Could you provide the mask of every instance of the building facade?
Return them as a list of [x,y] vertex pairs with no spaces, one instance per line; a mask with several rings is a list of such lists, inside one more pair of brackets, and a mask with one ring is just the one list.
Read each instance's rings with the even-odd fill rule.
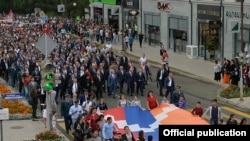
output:
[[[91,3],[91,18],[97,20],[103,12],[102,18],[104,23],[108,24],[112,15],[117,15],[120,30],[122,26],[131,27],[137,26],[138,32],[142,32],[144,35],[145,41],[150,46],[158,46],[161,41],[164,44],[165,48],[172,50],[177,53],[186,53],[186,45],[196,45],[198,48],[198,57],[205,60],[222,60],[222,58],[234,58],[235,55],[241,51],[241,38],[240,34],[241,12],[240,2],[235,2],[238,0],[208,0],[204,1],[196,0],[123,0],[124,11],[122,16],[122,14],[120,5],[115,5],[115,3],[107,3],[97,2]],[[250,2],[245,1],[244,6],[243,28],[244,50],[250,52]],[[138,11],[136,15],[130,14],[131,10]],[[124,18],[124,25],[122,25],[122,18]],[[113,11],[118,10],[118,14]],[[101,0],[104,1],[113,1],[111,0]]]
[[[136,31],[139,32],[141,31],[141,4],[142,0],[115,0],[90,0],[90,4],[91,18],[92,19],[97,23],[102,23],[111,25],[115,28],[121,30],[123,25],[125,29],[131,28]],[[121,12],[121,5],[123,5],[123,12]],[[118,1],[122,3],[120,5]],[[124,18],[124,21],[122,21],[122,18]]]
[[[165,45],[165,48],[172,49],[176,52],[185,52],[186,46],[186,45],[191,43],[191,11],[191,7],[189,2],[187,1],[160,1],[144,0],[143,4],[142,5],[143,9],[143,13],[144,21],[143,19],[144,28],[145,40],[149,45],[154,46],[158,46],[160,41],[161,42]],[[146,8],[144,10],[144,7],[148,7]]]
[[[240,32],[241,16],[241,9],[239,5],[232,5],[228,4],[227,6],[225,3],[224,8],[224,18],[225,16],[224,25],[225,29],[224,36],[224,56],[227,58],[233,58],[236,54],[241,52],[241,36]],[[250,50],[250,5],[245,5],[244,7],[243,26],[243,32],[244,50],[245,52],[249,52]]]

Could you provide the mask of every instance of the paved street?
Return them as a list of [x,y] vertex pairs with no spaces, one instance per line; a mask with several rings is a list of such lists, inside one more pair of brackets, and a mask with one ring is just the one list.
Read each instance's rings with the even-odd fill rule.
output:
[[[197,101],[201,102],[203,107],[206,108],[211,105],[211,100],[215,98],[216,98],[218,90],[221,88],[220,85],[217,85],[213,83],[209,83],[191,78],[184,76],[180,74],[174,73],[174,76],[176,85],[180,85],[181,86],[184,93],[187,101],[187,106],[186,110],[191,111],[192,109],[195,105]],[[153,82],[148,81],[149,84],[146,87],[144,94],[144,96],[139,96],[140,101],[141,100],[143,108],[144,107],[146,107],[146,95],[149,90],[153,90],[155,93],[160,102],[162,98],[159,95],[158,89],[157,88],[157,84],[155,80],[156,74],[158,69],[156,68],[151,68]],[[223,105],[220,106],[222,106],[224,121],[227,121],[228,118],[231,113],[235,113],[236,118],[239,123],[240,121],[243,116],[247,118],[249,122],[250,120],[250,115],[228,107]],[[117,107],[118,99],[114,99],[111,97],[107,96],[107,94],[104,94],[105,101],[108,103],[108,107],[110,108]],[[64,124],[63,122],[59,122],[60,129],[64,129]],[[134,98],[130,96],[126,96],[126,99],[131,101]],[[208,115],[204,118],[208,121]],[[126,86],[124,90],[126,93]],[[72,137],[72,135],[67,137]],[[65,133],[64,131],[62,132]]]

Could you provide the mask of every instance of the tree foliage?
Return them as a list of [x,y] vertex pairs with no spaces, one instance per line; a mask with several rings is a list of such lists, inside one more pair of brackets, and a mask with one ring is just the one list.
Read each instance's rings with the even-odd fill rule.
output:
[[[34,8],[41,8],[46,14],[56,16],[60,15],[60,16],[64,15],[65,16],[73,16],[77,15],[82,16],[84,15],[84,8],[90,7],[89,6],[89,0],[0,0],[0,12],[4,12],[6,13],[11,9],[12,9],[14,13],[25,14],[33,13],[34,12]],[[64,4],[65,6],[65,13],[58,13],[57,10],[57,5],[60,4]],[[74,1],[76,4],[76,6],[73,6]]]

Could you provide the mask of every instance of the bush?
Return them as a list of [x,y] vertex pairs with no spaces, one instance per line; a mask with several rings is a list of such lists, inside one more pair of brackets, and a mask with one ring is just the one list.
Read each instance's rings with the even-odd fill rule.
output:
[[[229,85],[228,87],[222,90],[221,90],[219,95],[224,98],[230,99],[231,98],[240,98],[240,88],[237,86],[233,85]],[[244,88],[243,95],[243,97],[249,97],[250,95],[250,88]]]
[[36,135],[36,140],[41,141],[61,141],[62,140],[61,136],[60,136],[54,132],[52,131],[45,131],[43,132],[42,132]]

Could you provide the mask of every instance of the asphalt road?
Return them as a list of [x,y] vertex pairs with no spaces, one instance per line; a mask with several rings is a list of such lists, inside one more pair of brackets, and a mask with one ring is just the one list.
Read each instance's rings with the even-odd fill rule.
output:
[[[173,76],[175,80],[175,84],[177,87],[177,85],[181,86],[181,89],[185,96],[187,104],[186,106],[186,110],[191,111],[189,110],[193,109],[197,101],[200,101],[204,110],[209,106],[211,105],[211,100],[216,98],[218,90],[221,88],[219,84],[217,85],[213,83],[210,83],[191,78],[177,73],[173,73]],[[162,98],[159,94],[159,90],[157,87],[156,78],[156,74],[158,70],[158,68],[151,67],[152,79],[152,83],[149,79],[148,84],[147,86],[146,84],[146,89],[144,89],[144,96],[140,96],[140,94],[138,97],[142,104],[142,107],[146,108],[146,97],[147,93],[149,90],[153,90],[159,101],[160,102]],[[242,117],[246,117],[250,122],[250,115],[231,108],[227,107],[224,105],[220,105],[223,109],[223,118],[225,122],[228,118],[230,114],[234,113],[237,120],[238,120],[239,122]],[[103,95],[106,102],[109,108],[112,108],[117,107],[119,98],[119,93],[117,94],[117,98],[115,99],[114,100],[111,96],[110,98],[107,93],[104,93]],[[131,101],[134,97],[125,95],[127,100]],[[124,90],[122,91],[126,92],[127,85],[124,85]],[[139,64],[135,62],[135,63],[136,68]],[[208,121],[208,116],[206,118]],[[117,92],[119,92],[118,88]],[[170,70],[171,72],[171,67]]]

